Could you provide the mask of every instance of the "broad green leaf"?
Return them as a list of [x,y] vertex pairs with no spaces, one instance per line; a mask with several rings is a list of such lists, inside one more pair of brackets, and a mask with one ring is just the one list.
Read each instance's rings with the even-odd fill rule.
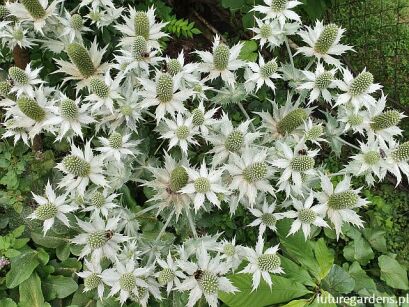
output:
[[321,290],[321,292],[319,296],[317,296],[315,300],[309,305],[307,306],[312,307],[324,307],[322,306],[329,307],[336,307],[338,306],[334,303],[331,302],[334,301],[334,297],[328,292],[324,290]]
[[256,291],[252,291],[252,274],[235,274],[228,277],[232,282],[240,291],[233,294],[222,292],[219,293],[219,298],[227,305],[231,307],[240,307],[245,306],[260,307],[288,302],[296,298],[298,298],[310,293],[302,284],[280,276],[272,275],[271,277],[273,284],[272,289],[262,280],[259,287]]
[[330,271],[334,261],[334,257],[330,249],[327,247],[323,238],[321,238],[315,243],[314,250],[315,256],[319,265],[320,270],[319,275],[322,280],[329,272]]
[[18,306],[31,307],[43,307],[44,303],[44,297],[42,291],[41,285],[41,281],[37,273],[35,271],[29,278],[19,285],[20,302]]
[[43,236],[43,234],[35,233],[34,232],[30,234],[34,242],[37,244],[47,248],[54,248],[58,247],[58,246],[66,243],[68,241],[63,238],[49,235]]
[[361,265],[365,265],[369,263],[369,261],[373,259],[375,255],[371,247],[367,241],[360,235],[356,236],[354,240],[350,241],[343,251],[344,257],[348,260],[352,262],[353,261],[358,261]]
[[366,239],[373,248],[378,251],[383,253],[387,251],[387,248],[385,235],[385,231],[372,229],[373,228],[368,228],[363,230],[363,234]]
[[37,256],[38,252],[30,250],[12,259],[11,263],[11,267],[10,271],[6,274],[6,286],[9,288],[13,288],[17,286],[29,278],[32,273],[39,264],[39,261]]
[[333,295],[340,294],[345,294],[349,293],[354,290],[355,283],[354,279],[345,271],[341,267],[337,265],[333,265],[329,273],[326,277],[322,282],[322,288],[327,291]]
[[17,307],[17,305],[12,299],[8,298],[4,298],[0,300],[0,306],[5,307]]
[[96,300],[94,300],[94,293],[91,292],[93,291],[83,292],[85,286],[81,285],[80,286],[74,294],[71,303],[71,305],[75,306],[79,306],[96,307]]
[[409,289],[408,278],[406,268],[400,264],[397,260],[389,256],[383,255],[378,258],[378,262],[381,272],[381,279],[386,282],[386,284],[393,288],[406,290]]
[[248,41],[244,41],[244,44],[240,52],[239,58],[242,60],[249,61],[253,62],[256,61],[258,56],[257,51],[258,47],[257,43],[253,40],[246,40]]
[[285,277],[290,279],[301,283],[305,285],[311,286],[315,286],[315,284],[311,276],[309,275],[308,271],[304,269],[291,260],[285,257],[280,257],[281,259],[281,265],[285,273]]
[[73,293],[78,289],[78,286],[74,279],[70,277],[58,276],[54,276],[50,275],[47,279],[43,281],[44,287],[47,291],[46,290],[47,296],[47,300],[52,300],[56,298],[63,298],[67,297]]
[[231,10],[236,10],[242,8],[245,3],[245,1],[243,0],[221,0],[221,3],[224,8],[227,8]]
[[281,307],[300,307],[307,306],[309,302],[307,299],[302,299],[304,300],[296,300],[292,301],[287,304],[286,304]]
[[56,255],[59,260],[63,261],[67,260],[70,254],[70,245],[68,244],[63,244],[65,245],[61,245],[56,248]]
[[361,267],[359,263],[355,261],[349,268],[348,272],[353,279],[355,280],[355,284],[354,291],[358,292],[359,291],[363,289],[369,289],[376,290],[376,286],[375,282],[371,279]]

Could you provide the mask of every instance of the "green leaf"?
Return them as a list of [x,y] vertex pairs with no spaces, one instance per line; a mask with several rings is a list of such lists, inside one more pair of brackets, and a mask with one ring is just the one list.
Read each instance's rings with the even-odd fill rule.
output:
[[271,277],[273,284],[271,290],[269,287],[264,281],[261,282],[259,288],[252,292],[252,275],[248,274],[235,274],[228,277],[232,282],[240,291],[233,294],[231,293],[220,292],[219,297],[225,304],[231,307],[240,307],[245,306],[260,307],[274,304],[278,304],[288,302],[295,298],[298,298],[310,293],[302,284],[280,276],[272,275]]
[[286,278],[299,282],[305,285],[311,286],[315,286],[315,284],[312,278],[309,274],[308,271],[301,267],[291,260],[287,258],[282,256],[281,258],[280,256],[281,261],[281,265],[285,273]]
[[24,253],[15,258],[11,262],[11,267],[10,271],[6,274],[6,286],[9,288],[13,288],[17,286],[29,278],[32,273],[39,264],[39,262],[36,251],[31,250]]
[[337,265],[333,265],[329,273],[323,281],[322,284],[322,288],[327,291],[334,295],[343,293],[347,294],[354,290],[355,283],[354,279],[345,271],[341,267]]
[[41,281],[37,273],[34,272],[29,278],[19,285],[20,301],[19,306],[30,307],[42,307],[44,304],[44,299],[41,287]]
[[66,243],[67,241],[63,238],[55,236],[48,235],[44,236],[42,234],[31,232],[31,237],[36,244],[48,248],[56,248],[61,245]]
[[381,252],[385,253],[387,250],[386,240],[385,235],[385,231],[372,229],[373,228],[368,228],[363,230],[363,234],[366,239],[373,248],[378,251]]
[[334,257],[331,251],[327,247],[323,238],[321,238],[315,243],[314,250],[315,256],[319,265],[320,270],[319,275],[322,280],[329,272],[330,271],[334,261]]
[[47,296],[47,300],[52,300],[56,298],[63,298],[67,297],[73,293],[78,289],[78,286],[74,279],[70,277],[58,276],[54,276],[50,275],[44,282],[44,287],[47,291],[46,290]]
[[70,245],[68,244],[63,244],[65,245],[61,245],[56,248],[56,255],[59,260],[64,261],[68,259],[70,254]]
[[253,40],[246,40],[248,41],[244,41],[244,44],[240,52],[239,58],[242,60],[249,61],[253,62],[256,61],[258,56],[257,51],[258,47],[257,43]]
[[385,281],[387,285],[394,288],[406,290],[409,289],[407,273],[406,268],[400,264],[397,260],[389,256],[382,255],[378,258],[378,262],[381,272],[381,280]]
[[310,300],[304,299],[302,300],[296,300],[292,301],[287,304],[282,306],[283,307],[302,307],[308,305],[309,301]]
[[343,253],[345,258],[350,261],[358,261],[361,265],[365,265],[369,263],[369,261],[373,259],[375,256],[373,251],[371,247],[367,241],[360,235],[356,236],[354,240],[349,242],[347,246],[344,248]]
[[363,289],[367,289],[376,290],[376,286],[375,282],[371,279],[361,267],[359,263],[355,261],[349,268],[348,272],[353,279],[355,280],[355,284],[354,291],[358,292],[359,291]]
[[231,10],[237,10],[242,8],[245,3],[245,1],[243,0],[222,0],[221,3],[224,8],[227,8]]
[[329,307],[336,307],[338,306],[334,303],[329,303],[330,301],[334,301],[334,296],[327,292],[328,291],[321,290],[320,296],[316,296],[318,297],[308,306],[311,307],[324,307],[322,306]]
[[0,306],[5,307],[17,307],[17,305],[12,299],[8,298],[4,298],[0,300]]

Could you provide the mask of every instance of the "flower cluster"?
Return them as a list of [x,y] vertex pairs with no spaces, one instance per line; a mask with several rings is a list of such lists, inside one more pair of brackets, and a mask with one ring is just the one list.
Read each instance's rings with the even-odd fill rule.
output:
[[[8,69],[8,78],[0,82],[0,106],[5,109],[4,136],[31,145],[38,134],[70,143],[71,149],[56,166],[61,175],[45,187],[45,196],[33,194],[37,206],[29,218],[42,221],[45,236],[58,222],[78,233],[70,241],[79,246],[84,268],[78,275],[84,281],[84,291],[96,290],[100,299],[115,296],[123,305],[128,299],[147,307],[150,296],[157,300],[173,291],[189,291],[188,306],[193,306],[203,296],[210,306],[218,306],[218,292],[234,293],[239,291],[226,275],[233,272],[253,274],[253,291],[259,287],[262,279],[272,288],[271,274],[283,274],[278,245],[265,247],[265,242],[274,242],[277,221],[285,219],[293,221],[288,236],[301,231],[307,241],[323,228],[334,229],[338,239],[345,223],[364,227],[357,210],[369,204],[360,194],[361,188],[352,188],[353,178],[362,176],[369,186],[384,179],[388,172],[396,177],[399,185],[403,174],[409,177],[409,142],[398,142],[401,131],[398,126],[405,115],[386,106],[387,99],[371,73],[365,70],[354,76],[342,62],[340,56],[353,48],[340,43],[345,29],[318,21],[313,27],[303,26],[299,15],[294,11],[300,2],[293,0],[264,0],[265,4],[253,7],[257,15],[253,38],[259,45],[258,61],[252,62],[239,56],[245,42],[233,44],[216,35],[211,50],[194,52],[188,56],[198,61],[189,63],[183,50],[176,59],[163,55],[164,23],[156,20],[154,7],[144,11],[120,7],[110,0],[82,1],[76,11],[66,12],[61,1],[24,0],[11,2],[1,7],[0,42],[7,48],[29,48],[39,45],[55,54],[56,76],[62,79],[57,86],[51,86],[42,74],[42,68],[30,63],[24,68],[13,66]],[[253,220],[248,226],[258,228],[258,240],[247,246],[236,244],[235,239],[197,234],[196,222],[205,211],[214,214],[226,208],[232,216],[242,206]],[[121,201],[121,188],[130,181],[149,191],[147,202],[139,211],[124,207]],[[97,40],[89,39],[87,32],[102,30],[109,26],[122,37],[111,55],[106,53],[108,46],[100,49]],[[342,145],[347,146],[351,156],[344,168],[331,175],[322,157]],[[178,245],[161,243],[161,238],[181,219],[186,222],[190,238]],[[151,211],[155,212],[162,228],[153,240],[141,234],[140,217]],[[241,103],[261,91],[274,98],[262,101],[263,110],[248,111]],[[269,56],[271,49],[287,45],[289,65]],[[143,152],[141,144],[157,141],[161,144],[155,151]],[[303,55],[311,60],[307,67],[295,67],[296,59]],[[290,46],[290,36],[299,36],[306,45],[299,47]],[[242,121],[231,115],[235,109],[243,111]],[[141,136],[142,127],[150,126],[150,136]],[[288,94],[277,90],[283,82],[287,84]]]

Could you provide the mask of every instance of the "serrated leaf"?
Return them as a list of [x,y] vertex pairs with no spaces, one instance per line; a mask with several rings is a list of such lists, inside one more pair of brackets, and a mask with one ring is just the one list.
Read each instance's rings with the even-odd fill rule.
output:
[[30,250],[18,256],[11,261],[11,267],[10,271],[6,274],[6,286],[9,288],[13,288],[17,286],[29,278],[32,274],[35,269],[39,264],[39,262],[36,251]]
[[271,277],[273,284],[271,290],[269,287],[264,281],[261,282],[259,288],[252,292],[252,274],[235,274],[228,277],[231,281],[240,291],[233,294],[221,292],[219,294],[219,298],[227,305],[231,307],[239,307],[246,306],[259,307],[288,302],[294,299],[310,293],[302,284],[280,276],[272,275]]
[[381,272],[381,280],[385,281],[387,285],[394,288],[406,290],[409,289],[408,279],[407,275],[407,271],[405,267],[400,264],[397,260],[389,256],[383,255],[378,258],[378,262]]
[[371,279],[361,267],[359,263],[355,261],[349,268],[348,272],[353,279],[355,280],[355,284],[354,291],[358,292],[359,291],[363,289],[374,290],[376,290],[376,286],[375,282]]
[[349,293],[354,290],[355,283],[354,279],[345,271],[341,267],[337,265],[333,265],[329,273],[323,281],[322,284],[322,288],[334,295],[337,294],[345,294]]

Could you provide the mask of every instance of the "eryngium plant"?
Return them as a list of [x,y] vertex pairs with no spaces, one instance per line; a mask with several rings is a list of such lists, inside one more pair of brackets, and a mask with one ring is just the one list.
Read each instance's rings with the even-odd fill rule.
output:
[[[334,229],[337,239],[342,235],[342,226],[347,223],[365,227],[357,210],[369,205],[351,179],[362,176],[368,185],[383,180],[389,171],[400,182],[403,174],[409,177],[409,142],[397,142],[402,131],[397,127],[404,115],[386,106],[386,99],[372,74],[364,70],[355,77],[341,61],[341,55],[353,48],[340,43],[345,30],[335,25],[317,21],[313,27],[304,27],[294,9],[300,3],[294,0],[266,1],[267,6],[257,6],[253,9],[260,13],[254,38],[259,44],[258,60],[252,63],[239,55],[244,42],[233,44],[216,35],[211,51],[197,51],[190,57],[199,62],[186,62],[183,50],[176,59],[168,57],[162,49],[165,23],[155,21],[155,8],[140,12],[131,7],[125,9],[110,0],[83,1],[73,12],[64,11],[58,0],[45,7],[44,1],[20,0],[1,6],[1,43],[12,50],[16,46],[28,48],[36,45],[54,52],[58,69],[51,78],[59,80],[54,88],[48,84],[49,76],[40,77],[41,66],[32,63],[24,69],[13,66],[8,69],[9,78],[0,82],[1,105],[5,111],[5,137],[31,146],[35,136],[42,135],[71,143],[71,151],[66,153],[57,166],[60,175],[50,179],[43,196],[33,194],[36,205],[28,218],[39,221],[45,235],[61,224],[72,228],[70,242],[77,245],[83,269],[78,275],[85,291],[96,291],[99,298],[115,297],[123,304],[130,300],[148,307],[148,300],[160,300],[174,292],[189,292],[188,307],[203,299],[211,306],[217,306],[220,292],[235,293],[240,290],[229,280],[230,273],[237,272],[252,274],[254,291],[264,281],[273,289],[272,274],[286,274],[281,265],[279,245],[273,246],[277,221],[286,219],[292,222],[289,236],[301,231],[306,240],[313,240],[323,228]],[[206,211],[215,216],[226,207],[232,216],[242,206],[259,233],[258,240],[242,246],[222,234],[212,237],[197,232],[197,222]],[[120,201],[123,188],[127,183],[147,189],[149,197],[140,209],[129,209]],[[322,162],[331,150],[327,143],[334,147],[347,146],[350,159],[344,168],[332,174]],[[108,26],[120,36],[118,44],[109,47],[115,51],[109,55],[97,47],[103,42],[87,39],[88,26],[100,33]],[[154,237],[145,235],[140,225],[148,211],[156,212],[159,232]],[[268,100],[259,99],[263,108],[252,111],[241,104],[248,99],[256,99],[259,91],[267,93]],[[162,240],[165,232],[171,232],[177,226],[185,231],[174,242]],[[287,63],[280,63],[270,50],[281,47],[287,51]],[[291,50],[288,36],[298,36],[306,43]],[[137,147],[142,143],[157,144],[156,150],[147,151]],[[310,62],[305,68],[299,65],[302,56]],[[237,109],[243,113],[243,121],[237,122]],[[275,38],[273,29],[281,32]]]

